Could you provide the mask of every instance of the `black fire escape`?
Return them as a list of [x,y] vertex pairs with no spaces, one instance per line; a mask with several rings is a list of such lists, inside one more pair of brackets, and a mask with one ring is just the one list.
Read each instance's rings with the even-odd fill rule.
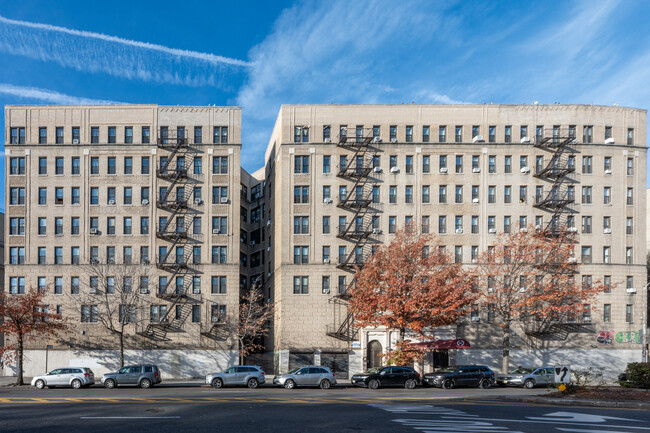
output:
[[[381,170],[373,167],[374,141],[370,130],[367,135],[357,129],[357,137],[349,138],[345,129],[339,137],[337,148],[352,152],[338,165],[337,176],[348,182],[349,190],[342,191],[338,196],[337,207],[349,212],[351,219],[346,219],[344,224],[338,226],[337,237],[350,243],[351,249],[339,254],[337,258],[337,268],[353,273],[360,269],[373,253],[373,245],[377,243],[373,236],[381,233],[377,228],[373,228],[373,216],[377,215],[377,211],[373,206],[373,186]],[[356,339],[358,331],[353,325],[354,321],[353,315],[348,309],[350,296],[349,289],[355,283],[353,279],[345,288],[337,287],[335,295],[329,301],[339,306],[334,313],[334,324],[327,327],[327,335],[343,341],[352,341]]]
[[159,316],[158,321],[148,323],[140,334],[155,340],[166,340],[168,332],[183,332],[183,324],[192,312],[192,305],[201,302],[200,290],[195,293],[193,286],[193,277],[196,273],[193,265],[198,264],[199,257],[193,257],[193,247],[201,244],[200,235],[194,235],[193,224],[194,216],[203,204],[199,197],[192,197],[195,181],[190,173],[194,158],[199,150],[195,147],[191,146],[183,130],[179,128],[176,134],[170,134],[164,126],[160,131],[157,143],[159,158],[156,171],[159,188],[157,195],[156,205],[159,211],[159,219],[156,225],[156,237],[166,245],[156,256],[156,267],[168,275],[166,286],[157,285],[156,298],[166,302],[167,311]]
[[[541,164],[536,167],[535,177],[548,183],[544,187],[544,194],[536,194],[534,207],[547,212],[548,216],[544,225],[536,226],[537,235],[558,239],[562,243],[576,244],[577,240],[575,197],[578,184],[575,174],[575,155],[579,151],[574,147],[576,143],[575,130],[564,129],[555,127],[550,131],[545,131],[544,136],[537,136],[534,147],[547,152],[551,156],[546,164]],[[542,340],[565,340],[570,332],[584,332],[584,325],[575,319],[558,317],[552,320],[546,320],[533,326],[526,334]],[[546,272],[556,276],[569,274],[571,280],[578,272],[578,262],[576,256],[564,257],[558,257],[552,254],[547,254],[540,265]],[[553,284],[554,276],[548,284]]]

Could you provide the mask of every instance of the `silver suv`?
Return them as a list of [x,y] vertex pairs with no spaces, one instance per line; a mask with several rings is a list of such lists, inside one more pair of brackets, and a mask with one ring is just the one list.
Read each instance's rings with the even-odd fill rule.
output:
[[31,385],[39,389],[42,389],[46,386],[50,388],[53,388],[57,386],[70,386],[76,389],[93,385],[95,382],[94,374],[90,368],[69,367],[67,368],[63,368],[55,369],[44,375],[34,377],[31,382]]
[[294,369],[285,374],[275,376],[272,382],[276,385],[284,386],[287,389],[292,389],[298,386],[318,386],[323,389],[329,389],[332,385],[336,385],[336,378],[329,368],[320,366],[308,366],[300,368]]
[[228,386],[245,385],[252,389],[256,388],[260,385],[265,383],[265,374],[261,367],[253,366],[233,366],[222,372],[209,374],[205,376],[205,383],[215,388],[220,388],[224,386]]
[[105,388],[111,389],[119,385],[137,385],[143,388],[149,388],[156,384],[161,383],[161,377],[159,369],[156,365],[148,364],[143,365],[124,366],[116,372],[109,373],[103,376],[101,381]]

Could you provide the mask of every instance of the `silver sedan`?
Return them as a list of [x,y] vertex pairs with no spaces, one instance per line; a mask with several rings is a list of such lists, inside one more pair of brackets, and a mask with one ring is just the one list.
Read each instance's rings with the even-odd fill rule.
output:
[[37,388],[42,389],[45,387],[53,388],[57,386],[69,386],[76,389],[87,386],[92,386],[95,382],[94,374],[90,368],[70,367],[64,368],[55,369],[46,374],[39,376],[35,376],[30,383]]
[[317,386],[323,389],[329,389],[332,385],[336,385],[336,378],[329,368],[320,366],[308,366],[289,371],[288,373],[274,376],[273,384],[282,386],[287,389],[292,389],[298,386]]

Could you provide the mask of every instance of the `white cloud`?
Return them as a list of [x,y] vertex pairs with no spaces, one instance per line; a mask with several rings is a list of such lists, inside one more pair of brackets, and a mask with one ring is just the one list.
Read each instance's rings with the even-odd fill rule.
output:
[[127,79],[196,86],[220,86],[224,75],[228,70],[251,66],[250,62],[207,53],[171,48],[151,43],[131,40],[103,34],[44,24],[15,20],[0,16],[0,51],[44,61],[56,62],[64,67],[86,72],[100,72]]
[[26,99],[33,99],[50,103],[68,105],[95,105],[118,104],[123,104],[119,102],[107,100],[101,100],[82,97],[71,96],[50,90],[31,87],[17,86],[9,84],[0,83],[0,93]]

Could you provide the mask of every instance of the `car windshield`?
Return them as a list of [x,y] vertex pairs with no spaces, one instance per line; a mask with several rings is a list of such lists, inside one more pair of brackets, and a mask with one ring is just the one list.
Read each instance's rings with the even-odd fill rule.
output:
[[532,369],[529,368],[519,367],[515,369],[510,371],[510,374],[528,374],[532,372]]
[[446,373],[456,371],[457,367],[443,367],[434,370],[434,373]]
[[131,367],[125,367],[121,368],[118,372],[120,374],[125,374],[129,372],[130,368]]
[[291,370],[286,374],[292,374],[296,373],[299,369],[297,368],[292,370]]
[[375,374],[380,372],[382,368],[380,367],[375,367],[373,368],[369,368],[366,372],[366,373],[371,374]]

